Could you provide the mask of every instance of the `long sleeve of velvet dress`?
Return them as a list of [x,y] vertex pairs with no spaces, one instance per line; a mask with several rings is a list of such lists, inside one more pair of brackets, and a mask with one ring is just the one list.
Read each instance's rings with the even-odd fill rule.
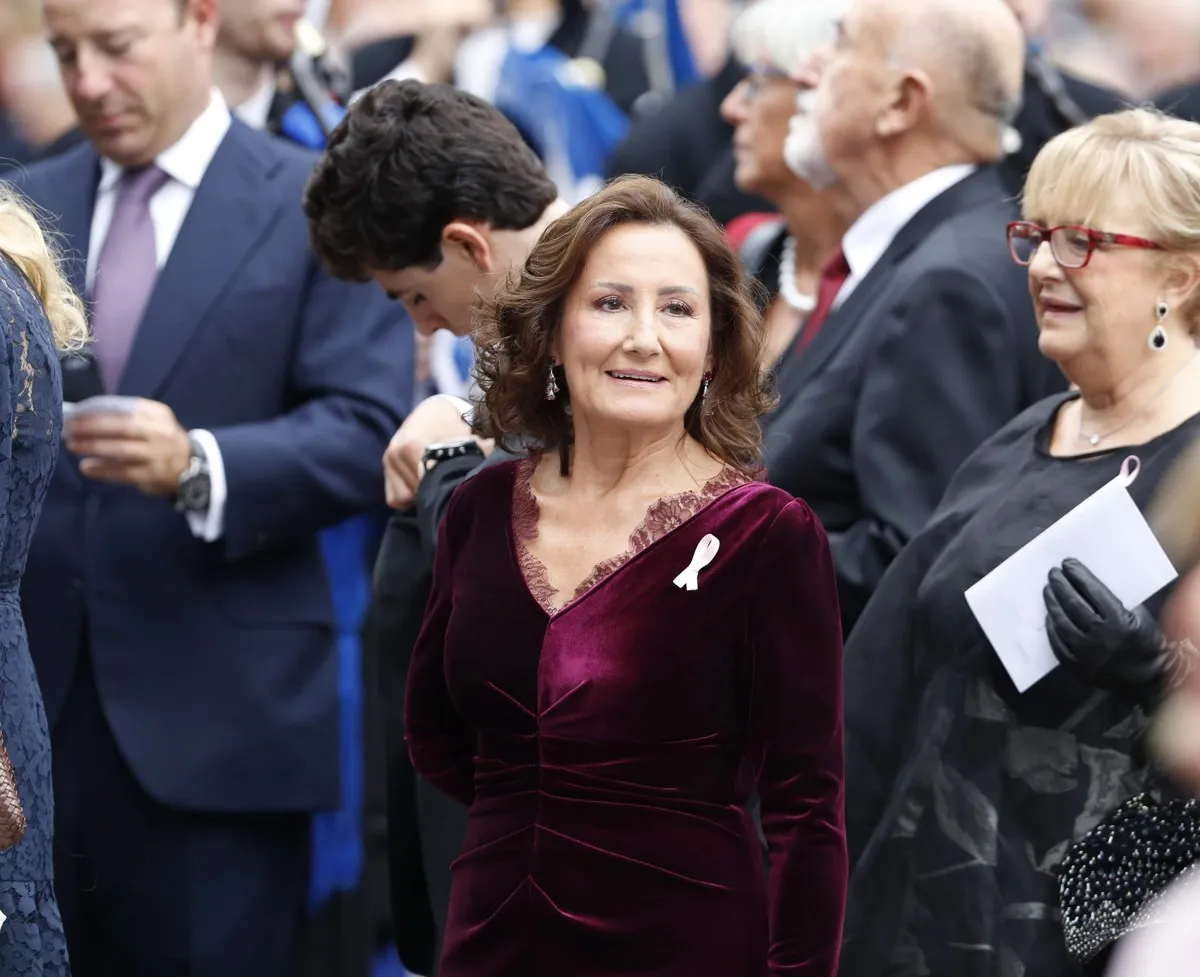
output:
[[[440,977],[767,977],[831,977],[837,970],[847,873],[842,784],[841,639],[835,580],[825,534],[808,508],[779,489],[734,478],[717,478],[702,491],[667,499],[652,507],[625,555],[606,562],[559,608],[548,599],[545,573],[524,544],[536,531],[536,503],[528,486],[532,460],[483,470],[455,494],[442,527],[428,612],[410,671],[406,712],[410,754],[419,773],[470,807],[466,840],[456,863]],[[707,533],[720,540],[719,551],[692,591],[674,585]],[[771,859],[767,875],[746,800],[758,789]]]

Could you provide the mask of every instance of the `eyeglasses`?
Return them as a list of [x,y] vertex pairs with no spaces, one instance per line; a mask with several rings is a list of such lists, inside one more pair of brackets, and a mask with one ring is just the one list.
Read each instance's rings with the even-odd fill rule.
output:
[[768,82],[778,80],[785,80],[790,81],[789,74],[769,65],[756,64],[748,68],[746,73],[742,80],[743,90],[746,97],[751,100],[765,87]]
[[1064,225],[1048,228],[1034,223],[1021,221],[1009,223],[1006,228],[1011,257],[1019,266],[1029,266],[1043,243],[1049,241],[1054,260],[1063,268],[1078,269],[1087,266],[1095,250],[1101,245],[1117,246],[1151,250],[1160,249],[1160,245],[1144,238],[1101,231],[1077,225]]

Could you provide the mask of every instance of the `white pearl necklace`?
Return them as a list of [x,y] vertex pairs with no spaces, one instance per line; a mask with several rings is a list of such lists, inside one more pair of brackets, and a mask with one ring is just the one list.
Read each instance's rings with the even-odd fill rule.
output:
[[796,266],[796,247],[794,238],[789,235],[783,243],[779,264],[779,295],[792,310],[804,314],[812,312],[816,305],[816,296],[802,294],[795,284]]

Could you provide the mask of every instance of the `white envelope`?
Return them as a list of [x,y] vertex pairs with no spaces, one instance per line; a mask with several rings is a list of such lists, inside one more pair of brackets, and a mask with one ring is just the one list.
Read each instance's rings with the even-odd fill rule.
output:
[[1046,610],[1043,595],[1050,570],[1072,557],[1082,562],[1128,609],[1139,605],[1175,579],[1177,572],[1126,489],[1136,479],[1140,463],[1135,456],[1125,460],[1120,474],[999,565],[964,593],[968,604],[1019,691],[1024,692],[1059,665],[1050,647],[1045,627]]

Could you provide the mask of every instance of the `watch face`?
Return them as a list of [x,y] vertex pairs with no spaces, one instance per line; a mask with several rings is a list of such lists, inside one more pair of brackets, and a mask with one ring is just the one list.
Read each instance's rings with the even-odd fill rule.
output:
[[180,501],[184,509],[191,511],[203,511],[209,507],[211,492],[211,480],[207,474],[199,474],[182,485],[179,492]]

